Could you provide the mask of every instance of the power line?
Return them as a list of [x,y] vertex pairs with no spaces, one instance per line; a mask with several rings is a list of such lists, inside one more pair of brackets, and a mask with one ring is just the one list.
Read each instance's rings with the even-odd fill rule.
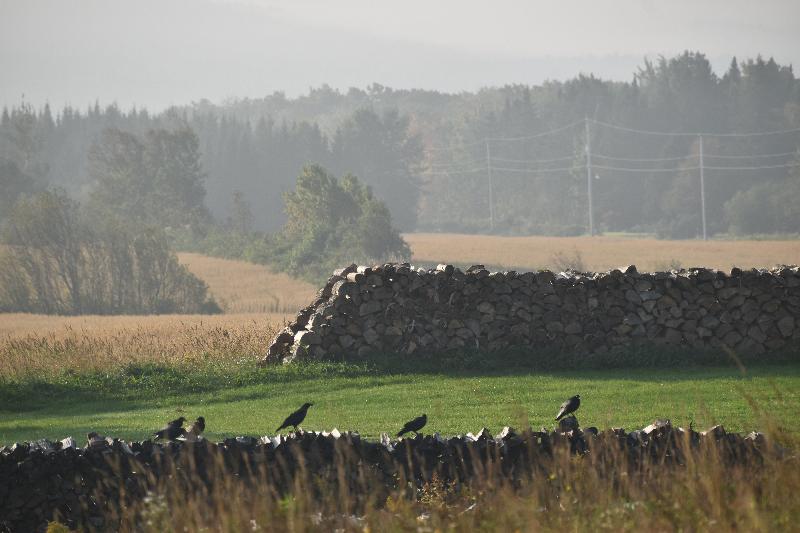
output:
[[518,159],[508,159],[504,158],[492,157],[493,161],[497,161],[511,163],[517,163],[521,164],[526,163],[546,163],[562,161],[575,159],[574,153],[573,155],[562,157],[546,159],[536,159],[532,160]]
[[691,158],[696,158],[699,156],[696,154],[691,154],[681,157],[653,158],[628,158],[612,156],[603,155],[603,154],[592,153],[592,157],[598,157],[606,159],[619,161],[638,162],[651,162],[674,161],[680,161],[685,160]]
[[[511,137],[488,137],[468,143],[459,145],[455,148],[463,148],[475,146],[483,144],[487,142],[514,142],[534,139],[562,132],[581,124],[584,121],[576,121],[566,125],[542,132],[525,136]],[[436,152],[447,151],[453,151],[453,147],[426,147],[426,151]]]
[[490,216],[490,230],[494,231],[494,203],[492,161],[490,146],[490,142],[487,140],[485,144],[486,154],[486,165],[489,184],[489,199],[488,197]]
[[524,173],[528,174],[545,173],[557,172],[572,171],[582,167],[583,165],[578,166],[566,167],[559,168],[543,169],[522,169],[508,168],[492,166],[493,170],[509,172],[516,173]]
[[587,176],[587,187],[588,213],[589,231],[590,237],[594,237],[594,216],[593,211],[592,172],[591,134],[589,124],[588,114],[584,116],[585,140],[586,172]]
[[[800,132],[800,128],[746,133],[717,133],[695,132],[670,132],[638,129],[614,124],[594,119],[585,119],[599,126],[625,132],[643,135],[648,135],[674,137],[696,137],[700,136],[738,138],[758,137],[796,133]],[[453,152],[459,149],[482,145],[488,142],[516,142],[535,139],[569,130],[585,122],[580,120],[550,130],[525,136],[507,137],[488,137],[452,147],[425,147],[426,152]],[[794,155],[794,151],[780,154],[770,154],[756,155],[751,157],[777,157]],[[610,159],[634,161],[638,159],[592,154],[595,156]],[[706,154],[706,157],[735,158],[745,158],[751,156],[729,156]],[[641,158],[642,161],[649,160],[653,161],[660,160],[676,160],[684,158]],[[694,154],[686,157],[696,157]]]
[[[636,168],[593,164],[592,168],[603,170],[610,170],[622,172],[639,172],[643,173],[656,172],[684,172],[688,170],[700,170],[700,165],[684,167],[656,168]],[[769,170],[783,168],[791,168],[800,167],[800,162],[777,165],[740,166],[733,167],[727,166],[701,165],[705,170]],[[466,168],[452,166],[434,170],[421,170],[420,174],[435,175],[469,174],[486,171],[486,166]],[[576,169],[585,165],[574,165],[570,167],[548,168],[521,168],[499,167],[492,164],[492,170],[497,170],[505,172],[530,173],[545,172],[562,172]],[[519,162],[532,163],[549,161],[545,159],[539,160],[518,160]],[[646,160],[618,158],[623,161],[648,161]],[[493,156],[491,161],[508,161]],[[593,153],[592,158],[599,155]],[[665,158],[662,160],[670,160],[673,158]],[[655,159],[652,161],[659,161],[663,159]],[[705,153],[703,157],[709,157]]]
[[785,157],[797,155],[798,154],[797,150],[792,152],[788,152],[769,154],[745,155],[735,155],[709,154],[705,154],[705,157],[709,158],[732,159],[750,159],[776,157]]
[[[486,138],[472,142],[464,144],[458,145],[457,148],[463,148],[485,144]],[[453,147],[426,147],[425,150],[431,152],[453,151]]]
[[[695,166],[664,168],[635,168],[599,165],[592,163],[592,169],[637,173],[676,173],[702,169],[699,165]],[[747,166],[741,167],[713,166],[703,165],[702,168],[709,170],[731,170],[735,171],[748,170],[761,170],[800,167],[800,163],[792,163],[781,165]],[[574,170],[585,165],[577,165],[571,167],[553,168],[549,169],[529,168],[523,169],[492,166],[493,170],[510,172],[525,173],[550,172],[558,172]],[[597,154],[592,154],[593,157]]]
[[699,138],[699,159],[700,171],[699,175],[700,179],[701,203],[702,238],[705,242],[707,239],[707,227],[706,204],[706,194],[704,174],[704,147],[703,138],[702,134]]
[[[754,138],[799,133],[800,128],[746,133],[715,133],[669,132],[637,129],[587,118],[576,121],[554,129],[526,136],[486,138],[454,147],[428,147],[426,153],[449,152],[450,162],[433,162],[419,174],[430,176],[448,176],[487,173],[490,229],[494,228],[494,177],[495,172],[524,174],[534,177],[538,175],[567,173],[575,177],[575,171],[585,166],[587,177],[589,234],[594,235],[592,185],[595,170],[613,172],[639,174],[682,174],[699,171],[702,230],[703,240],[707,239],[705,171],[726,172],[757,171],[800,167],[800,162],[793,163],[740,166],[705,165],[705,158],[722,162],[729,161],[734,165],[739,161],[746,163],[770,162],[769,158],[794,157],[798,152],[790,152],[763,154],[704,154],[703,138]],[[700,152],[674,157],[629,157],[592,153],[590,123],[605,128],[632,134],[665,137],[696,137]],[[537,139],[571,130],[582,123],[586,129],[584,142],[585,157],[582,163],[578,153],[559,157],[536,159],[520,159],[492,157],[491,143],[510,143]],[[648,163],[654,166],[670,162],[684,162],[692,165],[666,168],[633,168],[624,164]],[[475,150],[465,150],[482,144],[485,146],[485,157],[475,159]],[[553,168],[541,168],[541,165],[572,161],[572,166]],[[593,164],[592,157],[607,162],[607,164]],[[459,155],[467,156],[459,161]],[[563,175],[554,179],[564,179]]]
[[[691,170],[697,170],[701,168],[700,166],[683,167],[665,168],[629,168],[597,165],[593,164],[593,168],[605,170],[621,171],[626,172],[640,172],[644,173],[655,172],[669,172],[673,173]],[[712,168],[707,166],[704,168]]]
[[480,160],[466,160],[462,161],[460,160],[448,163],[444,162],[433,162],[428,164],[427,167],[433,169],[445,168],[445,169],[461,167],[466,168],[470,168],[471,166],[484,165],[485,163],[485,159]]
[[728,167],[708,166],[704,166],[705,169],[716,170],[763,170],[772,169],[787,168],[800,167],[800,163],[787,163],[789,164],[775,165],[756,166],[736,167]]
[[419,173],[429,175],[445,175],[462,174],[466,174],[478,172],[485,172],[487,168],[483,167],[478,167],[471,169],[455,169],[440,171],[432,171],[424,170]]
[[572,128],[583,123],[582,119],[581,121],[576,121],[560,127],[543,132],[526,136],[499,138],[486,138],[485,141],[498,142],[508,142],[528,140],[558,133]]
[[687,136],[696,137],[700,136],[713,137],[746,137],[767,136],[800,132],[800,128],[760,132],[744,133],[714,133],[696,132],[692,133],[688,132],[664,132],[648,130],[643,130],[616,125],[592,119],[587,119],[595,124],[604,127],[632,133],[647,135],[672,136]]

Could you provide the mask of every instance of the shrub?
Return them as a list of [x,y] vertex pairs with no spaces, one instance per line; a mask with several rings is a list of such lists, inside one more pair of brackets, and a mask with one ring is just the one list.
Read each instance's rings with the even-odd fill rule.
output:
[[725,205],[725,212],[730,224],[729,231],[734,234],[758,234],[795,232],[800,225],[800,178],[791,178],[784,183],[764,183],[756,185],[746,191],[737,192]]
[[164,232],[153,229],[133,229],[117,219],[108,217],[98,221],[83,213],[77,203],[58,192],[42,192],[31,198],[18,202],[6,223],[4,238],[6,246],[0,259],[0,306],[1,310],[64,314],[221,313],[218,305],[208,297],[206,284],[180,265],[170,249]]
[[348,175],[339,180],[319,165],[308,165],[297,179],[296,189],[284,195],[288,219],[281,231],[268,239],[269,260],[282,270],[315,282],[323,281],[335,267],[352,262],[371,263],[392,260],[405,260],[410,258],[410,249],[392,224],[390,211],[382,201],[374,197],[370,188],[364,185],[354,176]]

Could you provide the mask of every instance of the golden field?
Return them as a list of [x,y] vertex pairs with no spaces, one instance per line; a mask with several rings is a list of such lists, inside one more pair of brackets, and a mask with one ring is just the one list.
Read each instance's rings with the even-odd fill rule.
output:
[[[75,357],[74,366],[102,367],[133,356],[140,360],[154,361],[169,358],[205,357],[210,353],[254,356],[264,350],[277,328],[313,299],[317,288],[308,283],[270,270],[266,266],[181,252],[178,259],[208,284],[213,295],[227,312],[222,315],[80,316],[76,317],[21,314],[0,314],[0,368],[0,374],[33,371],[22,347],[41,344],[43,351],[57,357]],[[800,240],[677,241],[604,236],[596,237],[508,237],[480,235],[412,233],[403,235],[412,248],[413,261],[429,263],[448,262],[464,265],[481,263],[498,267],[536,269],[557,267],[566,260],[580,259],[583,269],[597,271],[634,264],[643,271],[683,267],[703,266],[726,270],[733,266],[748,268],[800,263]]]
[[303,281],[293,279],[283,273],[274,273],[264,266],[182,252],[178,258],[196,275],[207,283],[213,295],[226,311],[223,315],[67,316],[8,313],[0,314],[0,376],[43,374],[60,369],[68,368],[75,371],[107,369],[132,361],[140,363],[177,363],[209,358],[222,360],[246,358],[258,361],[279,327],[313,299],[316,288]]
[[178,259],[194,274],[208,284],[210,291],[218,303],[222,306],[226,313],[277,313],[294,314],[301,308],[309,304],[314,298],[317,288],[304,281],[292,278],[288,274],[272,272],[268,267],[242,261],[217,258],[194,253],[178,253]]
[[134,361],[138,363],[172,364],[206,360],[224,361],[245,359],[256,361],[260,359],[273,336],[287,317],[280,314],[173,315],[125,316],[54,316],[17,313],[0,314],[0,377],[9,377],[30,375],[45,376],[67,369],[75,372],[110,369]]
[[587,271],[604,271],[613,268],[635,264],[640,271],[664,270],[679,265],[684,268],[700,266],[728,270],[733,266],[742,268],[771,267],[777,264],[800,264],[800,241],[796,240],[662,240],[651,238],[637,238],[602,236],[560,237],[529,236],[521,237],[509,237],[485,235],[411,233],[402,235],[412,249],[413,261],[430,263],[447,262],[462,264],[478,264],[531,269],[554,268],[559,261],[555,256],[560,254],[573,258],[578,253]]

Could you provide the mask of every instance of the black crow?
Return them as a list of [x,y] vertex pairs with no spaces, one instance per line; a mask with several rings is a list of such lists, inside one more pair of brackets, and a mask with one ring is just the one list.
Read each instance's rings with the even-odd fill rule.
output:
[[185,436],[186,430],[182,427],[185,420],[185,418],[181,416],[179,418],[169,422],[165,427],[153,434],[156,439],[161,439],[174,440],[180,436]]
[[104,436],[99,435],[98,433],[93,431],[87,434],[87,447],[93,448],[95,447],[99,447],[106,446],[107,442]]
[[565,416],[575,412],[579,408],[580,404],[580,395],[575,395],[567,400],[562,404],[558,413],[555,419],[557,421]]
[[400,432],[397,433],[397,438],[408,432],[412,432],[416,434],[425,426],[427,422],[427,418],[426,414],[423,414],[419,417],[415,418],[404,425]]
[[187,440],[196,440],[205,429],[205,421],[204,417],[200,416],[191,425],[186,433]]
[[184,422],[187,420],[182,416],[177,419],[171,421],[166,424],[169,426],[175,426],[182,427]]
[[287,428],[292,425],[296,431],[299,425],[305,418],[309,407],[313,405],[313,403],[304,403],[299,409],[289,415],[284,421],[276,430],[277,433],[282,429]]

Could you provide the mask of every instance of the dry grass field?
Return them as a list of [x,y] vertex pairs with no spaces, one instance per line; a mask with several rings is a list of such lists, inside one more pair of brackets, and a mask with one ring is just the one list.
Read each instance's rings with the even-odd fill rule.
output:
[[[144,316],[84,316],[74,317],[21,314],[0,314],[0,376],[47,372],[47,368],[101,369],[132,360],[153,362],[184,361],[213,354],[223,358],[248,356],[253,357],[262,352],[277,328],[313,299],[316,289],[308,283],[270,270],[265,266],[181,252],[179,260],[208,284],[213,295],[225,308],[227,314],[215,316],[190,315]],[[412,247],[414,261],[427,263],[448,262],[466,265],[476,263],[512,268],[557,268],[566,261],[579,259],[586,270],[603,270],[635,263],[641,270],[659,270],[679,266],[685,267],[700,266],[728,269],[732,266],[749,267],[768,267],[781,263],[800,263],[800,241],[677,241],[616,237],[509,237],[474,235],[417,233],[403,235]],[[49,355],[45,357],[29,357],[32,350]]]
[[294,314],[301,308],[309,304],[315,295],[317,288],[304,281],[292,278],[284,273],[275,273],[265,266],[241,261],[216,258],[193,253],[178,253],[179,261],[187,266],[191,272],[208,284],[211,292],[226,313],[275,313]]
[[107,370],[131,363],[179,364],[212,359],[222,362],[233,359],[247,358],[257,362],[286,316],[278,314],[172,315],[129,316],[57,316],[8,313],[0,315],[0,378],[17,378],[27,376],[43,377],[66,370],[77,372]]
[[605,236],[591,237],[546,237],[542,236],[508,237],[485,235],[411,233],[402,235],[411,247],[414,261],[430,263],[449,262],[460,264],[478,264],[531,269],[554,268],[565,259],[572,259],[579,255],[585,269],[591,271],[602,271],[621,266],[634,264],[642,271],[664,270],[677,266],[685,268],[700,266],[726,270],[734,266],[746,268],[757,267],[771,267],[777,264],[800,264],[800,241],[796,240],[714,240],[705,242],[697,240],[661,240],[650,238],[634,238]]
[[129,362],[167,364],[184,363],[211,357],[223,360],[247,358],[255,361],[259,359],[278,327],[313,299],[316,289],[306,282],[293,279],[285,274],[277,274],[260,265],[187,253],[179,255],[180,261],[208,284],[213,295],[224,306],[226,313],[222,315],[77,316],[40,315],[21,313],[0,313],[0,377],[49,374],[67,369],[75,372],[110,369]]

